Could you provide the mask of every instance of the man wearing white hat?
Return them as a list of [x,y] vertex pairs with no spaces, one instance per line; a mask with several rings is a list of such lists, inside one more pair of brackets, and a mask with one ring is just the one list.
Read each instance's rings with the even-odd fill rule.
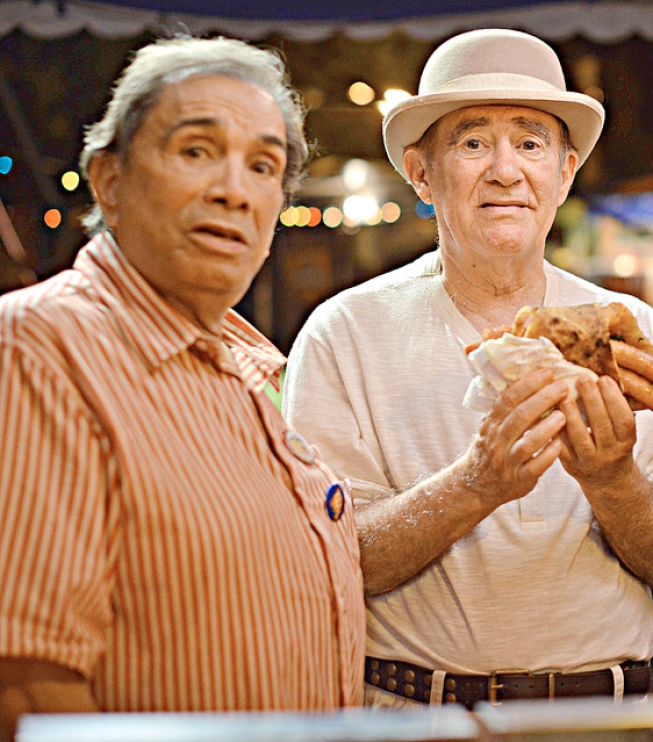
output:
[[550,46],[526,33],[496,29],[467,32],[451,39],[434,51],[422,74],[418,95],[397,105],[384,119],[384,138],[389,159],[436,215],[439,248],[406,266],[341,293],[314,310],[291,351],[284,397],[285,414],[299,430],[316,442],[327,462],[353,482],[368,609],[367,703],[379,707],[456,701],[470,708],[478,701],[591,695],[640,696],[648,692],[653,641],[653,489],[648,479],[653,469],[653,413],[633,414],[618,385],[608,377],[579,384],[580,402],[591,413],[589,429],[563,381],[555,381],[550,371],[537,370],[511,385],[486,415],[462,405],[473,373],[463,348],[480,340],[483,329],[509,324],[522,306],[554,306],[621,301],[633,312],[646,336],[653,337],[653,310],[634,297],[611,293],[549,264],[544,258],[545,238],[578,170],[593,149],[603,126],[604,108],[589,96],[567,91],[560,63]]

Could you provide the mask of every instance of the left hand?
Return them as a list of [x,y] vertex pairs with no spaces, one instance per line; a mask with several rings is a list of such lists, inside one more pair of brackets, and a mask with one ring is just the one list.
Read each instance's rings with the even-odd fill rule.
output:
[[[579,482],[584,489],[609,485],[621,476],[627,476],[632,470],[633,464],[632,451],[636,441],[635,416],[615,379],[605,376],[597,380],[587,379],[578,382],[579,400],[568,398],[559,405],[567,420],[566,426],[560,435],[563,444],[560,459],[566,471]],[[585,413],[586,421],[581,415],[581,406]]]

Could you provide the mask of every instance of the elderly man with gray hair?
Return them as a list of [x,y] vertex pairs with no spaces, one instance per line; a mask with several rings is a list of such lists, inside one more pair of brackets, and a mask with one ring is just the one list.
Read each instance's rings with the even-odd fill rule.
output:
[[521,307],[553,307],[621,302],[634,314],[644,335],[653,338],[653,309],[635,297],[612,293],[557,268],[545,260],[545,240],[557,211],[601,133],[604,108],[590,96],[568,91],[559,60],[548,44],[526,33],[487,28],[458,35],[438,46],[424,68],[417,95],[394,106],[383,122],[385,145],[391,162],[435,213],[439,248],[408,265],[333,297],[313,312],[291,350],[283,403],[289,421],[315,442],[331,467],[352,479],[368,608],[367,704],[377,706],[459,703],[471,709],[477,701],[576,696],[643,696],[649,690],[653,635],[653,412],[633,410],[615,379],[597,376],[578,383],[576,400],[565,382],[542,368],[512,382],[485,412],[463,404],[475,373],[464,351],[490,328],[510,326]]
[[89,711],[330,710],[363,702],[364,606],[358,547],[348,485],[337,479],[306,440],[285,423],[264,388],[276,383],[285,357],[231,309],[242,297],[268,255],[281,209],[295,191],[309,151],[303,133],[303,111],[278,56],[236,40],[183,38],[150,43],[138,52],[117,83],[104,118],[88,130],[81,162],[96,201],[85,222],[91,238],[68,271],[0,299],[0,564],[0,736],[11,736],[21,713]]

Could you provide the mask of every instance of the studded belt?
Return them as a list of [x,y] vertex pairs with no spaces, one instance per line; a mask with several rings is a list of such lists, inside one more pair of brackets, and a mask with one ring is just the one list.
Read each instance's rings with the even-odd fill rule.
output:
[[[614,682],[612,670],[606,670],[570,674],[554,673],[530,673],[524,670],[499,670],[484,676],[445,674],[442,703],[459,703],[471,710],[474,704],[480,701],[487,701],[497,704],[505,700],[587,696],[612,696],[614,692]],[[407,663],[366,657],[365,678],[366,682],[406,698],[425,703],[430,703],[433,671]],[[651,661],[637,662],[633,661],[621,664],[624,675],[624,693],[646,695],[651,687]]]

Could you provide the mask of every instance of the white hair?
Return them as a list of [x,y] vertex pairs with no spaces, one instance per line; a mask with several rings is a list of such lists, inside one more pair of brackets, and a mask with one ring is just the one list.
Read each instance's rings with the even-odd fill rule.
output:
[[[287,149],[287,164],[283,181],[286,206],[298,188],[308,157],[309,151],[304,132],[305,111],[297,93],[289,84],[286,67],[278,53],[255,47],[243,41],[221,37],[207,40],[183,35],[168,39],[160,39],[138,50],[113,87],[111,99],[101,120],[87,128],[80,160],[80,168],[83,176],[88,180],[88,168],[93,157],[102,152],[113,152],[128,160],[130,144],[150,109],[156,104],[164,87],[194,75],[220,75],[240,79],[259,86],[271,95],[279,106],[286,125]],[[95,203],[81,222],[90,236],[107,227],[99,205]]]

